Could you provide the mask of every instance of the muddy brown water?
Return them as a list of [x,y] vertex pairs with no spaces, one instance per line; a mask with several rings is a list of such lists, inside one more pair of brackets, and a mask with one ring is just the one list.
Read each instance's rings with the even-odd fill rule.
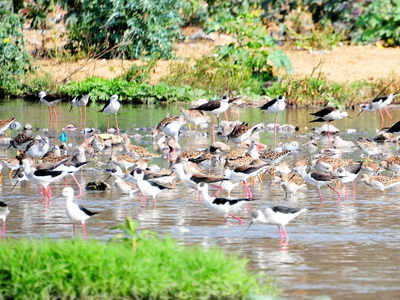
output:
[[[139,220],[141,229],[150,229],[163,234],[169,234],[185,245],[199,244],[205,247],[219,246],[229,252],[235,252],[249,259],[249,268],[274,276],[285,297],[293,299],[313,299],[317,296],[328,296],[333,299],[400,299],[400,214],[399,189],[395,188],[382,195],[359,182],[356,183],[357,195],[356,200],[342,200],[339,204],[335,194],[323,188],[324,201],[321,207],[316,189],[310,186],[291,201],[284,200],[283,191],[278,184],[266,179],[262,187],[256,186],[252,188],[256,200],[239,214],[245,221],[241,227],[233,219],[225,223],[222,217],[214,215],[203,205],[197,202],[196,197],[179,186],[173,191],[162,194],[155,209],[151,206],[141,206],[136,197],[122,196],[115,188],[105,192],[85,192],[80,203],[86,207],[102,213],[90,219],[87,228],[89,237],[106,240],[117,233],[112,227],[121,223],[128,217]],[[11,212],[7,220],[7,235],[12,238],[72,238],[72,227],[65,213],[64,198],[54,198],[48,211],[39,202],[38,187],[26,182],[12,190],[4,169],[4,180],[1,186],[0,200],[8,203]],[[179,111],[179,105],[172,105],[167,108],[159,106],[132,106],[124,105],[119,115],[120,127],[133,135],[138,134],[143,136],[137,143],[147,146],[151,149],[151,132],[148,128],[152,127],[168,113],[173,114]],[[254,225],[245,233],[251,210],[279,204],[293,206],[313,208],[287,226],[291,240],[288,247],[281,247],[277,227],[269,225]],[[13,115],[22,123],[29,122],[36,128],[49,127],[47,109],[43,105],[18,101],[3,101],[0,107],[0,120]],[[366,113],[360,117],[339,121],[334,124],[343,130],[343,138],[354,140],[358,135],[373,136],[380,121],[376,113]],[[295,139],[303,143],[307,140],[305,127],[309,127],[309,110],[288,110],[278,118],[281,123],[289,123],[300,126],[300,133],[293,135],[279,134],[280,141],[285,142]],[[102,170],[105,165],[92,164],[78,176],[82,184],[93,180],[106,179],[107,175]],[[275,116],[261,113],[255,109],[246,109],[241,112],[241,119],[253,123],[261,121],[269,124]],[[79,125],[79,112],[75,110],[69,114],[67,105],[59,105],[59,128],[71,122]],[[184,147],[204,147],[208,141],[207,136],[184,132],[182,140]],[[90,106],[87,125],[104,129],[106,125],[106,118],[98,111],[100,107]],[[261,135],[261,141],[271,144],[272,133],[266,132]],[[63,187],[62,182],[53,186],[53,194],[57,197]],[[81,140],[80,135],[69,136],[69,142],[76,144]],[[395,121],[400,120],[400,110],[391,110]],[[235,189],[231,197],[244,196],[242,189]],[[357,134],[346,134],[345,128],[357,128]],[[47,134],[56,137],[60,135],[60,130],[50,130]],[[302,154],[287,158],[292,165]],[[349,156],[358,159],[361,153],[357,150]],[[160,159],[153,162],[164,164]],[[350,112],[351,116],[356,116],[356,112]]]

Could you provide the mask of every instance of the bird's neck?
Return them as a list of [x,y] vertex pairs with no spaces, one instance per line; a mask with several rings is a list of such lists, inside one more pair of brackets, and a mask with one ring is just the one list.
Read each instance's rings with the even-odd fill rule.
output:
[[202,192],[201,193],[204,200],[209,203],[212,202],[213,199],[210,196],[208,192],[208,190],[204,189],[200,191]]

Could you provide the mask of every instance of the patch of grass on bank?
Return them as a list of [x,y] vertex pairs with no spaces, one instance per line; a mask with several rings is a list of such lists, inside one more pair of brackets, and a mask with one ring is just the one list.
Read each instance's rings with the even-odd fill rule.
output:
[[354,108],[355,105],[369,101],[378,95],[386,95],[390,93],[395,93],[400,91],[400,79],[394,76],[383,79],[379,79],[367,81],[357,81],[346,83],[338,83],[327,80],[321,73],[316,76],[310,76],[302,78],[295,78],[291,76],[285,76],[279,81],[273,83],[270,87],[266,88],[266,94],[271,97],[275,97],[279,95],[285,95],[288,99],[288,103],[299,107],[318,106],[325,106],[329,101],[348,108]]
[[271,282],[261,283],[258,276],[247,271],[247,261],[234,255],[228,256],[218,249],[209,250],[193,247],[189,248],[178,245],[173,239],[150,238],[141,239],[135,250],[127,243],[72,240],[51,241],[47,240],[32,241],[24,240],[12,240],[0,244],[0,294],[6,299],[85,299],[89,298],[118,299],[242,299],[251,293],[276,295],[279,291]]
[[120,95],[122,101],[133,103],[173,102],[180,101],[189,101],[205,95],[205,91],[198,89],[194,89],[188,86],[181,86],[179,87],[171,86],[165,83],[161,83],[154,85],[146,83],[138,83],[119,78],[107,79],[96,77],[91,77],[79,82],[73,82],[60,86],[60,93],[66,95],[73,96],[90,93],[92,101],[104,101],[109,99],[111,95],[116,94]]

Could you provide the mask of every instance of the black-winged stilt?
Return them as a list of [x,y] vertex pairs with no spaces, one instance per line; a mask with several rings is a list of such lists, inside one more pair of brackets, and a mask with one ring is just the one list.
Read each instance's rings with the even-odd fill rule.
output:
[[[307,208],[298,209],[300,208],[292,208],[284,206],[275,206],[273,207],[268,207],[263,211],[259,210],[252,212],[252,219],[248,227],[249,228],[252,224],[259,223],[273,224],[278,226],[280,237],[280,242],[287,245],[290,239],[286,229],[286,225],[299,215],[307,211]],[[281,233],[283,228],[283,234]]]
[[54,118],[55,124],[58,120],[58,118],[56,110],[55,105],[61,102],[61,99],[57,97],[49,95],[44,91],[41,91],[39,94],[40,102],[44,104],[48,107],[49,115],[49,122],[51,122],[53,113],[54,113]]
[[[192,108],[189,110],[197,110],[207,112],[209,112],[215,115],[219,124],[219,115],[225,112],[229,109],[230,103],[231,102],[229,97],[227,96],[223,96],[220,100],[208,101],[208,102],[197,107]],[[212,126],[211,124],[212,134],[212,142],[215,143],[215,135],[214,124],[214,120],[212,120]]]
[[239,221],[239,225],[243,223],[242,219],[233,214],[236,211],[242,208],[243,204],[244,204],[252,200],[248,198],[235,199],[231,199],[211,197],[208,192],[208,184],[203,182],[199,184],[198,188],[201,193],[206,205],[213,211],[219,214],[223,214],[225,219],[229,216]]
[[269,101],[259,108],[264,111],[271,112],[275,113],[274,132],[274,148],[276,147],[277,143],[277,131],[278,117],[278,113],[284,111],[286,107],[286,97],[281,95],[276,98]]
[[[103,112],[107,114],[114,114],[116,128],[118,133],[120,132],[118,124],[118,119],[117,114],[121,106],[120,102],[119,101],[120,96],[118,95],[112,95],[110,99],[109,100],[100,111],[101,112]],[[109,128],[109,121],[110,117],[108,115],[107,120],[107,131]]]
[[[81,129],[84,128],[86,128],[87,114],[87,105],[90,99],[90,94],[83,94],[85,95],[80,95],[76,97],[72,100],[71,105],[70,111],[71,111],[73,107],[79,107],[80,113],[80,123]],[[84,120],[82,123],[82,106],[84,106]]]
[[315,122],[328,122],[328,129],[327,131],[329,143],[329,147],[331,147],[331,143],[329,126],[331,121],[339,120],[348,117],[348,113],[345,111],[340,111],[338,108],[329,106],[317,112],[310,114],[318,118],[311,121],[310,122],[310,123]]
[[373,99],[371,103],[361,104],[360,107],[361,111],[360,114],[364,111],[374,111],[378,110],[380,115],[381,121],[381,128],[385,127],[384,126],[384,118],[382,110],[384,110],[388,116],[391,122],[392,118],[392,117],[387,109],[387,106],[391,104],[393,100],[398,94],[394,93],[393,93],[386,96],[379,96]]
[[87,237],[86,228],[86,221],[92,216],[98,214],[98,212],[94,212],[90,211],[82,206],[79,205],[74,202],[74,190],[70,187],[65,187],[62,192],[62,196],[66,197],[66,211],[68,216],[73,223],[73,227],[74,233],[75,235],[75,228],[76,224],[74,223],[79,223],[82,225],[82,229],[83,237],[86,241]]

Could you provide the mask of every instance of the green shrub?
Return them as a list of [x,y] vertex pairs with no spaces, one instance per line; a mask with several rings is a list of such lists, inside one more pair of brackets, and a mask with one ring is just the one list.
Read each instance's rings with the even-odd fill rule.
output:
[[358,40],[362,42],[374,42],[382,39],[388,46],[400,45],[400,1],[384,0],[377,0],[372,3],[358,19],[356,25],[358,29]]
[[22,31],[22,22],[19,16],[8,11],[0,11],[0,64],[1,68],[0,77],[0,96],[15,94],[19,87],[21,86],[22,78],[31,68],[29,57],[24,48],[24,41]]
[[170,86],[165,83],[160,83],[156,85],[153,85],[145,83],[131,82],[124,79],[117,78],[111,79],[107,79],[96,77],[91,77],[79,82],[71,82],[60,87],[60,92],[65,95],[74,96],[87,93],[90,93],[92,101],[104,101],[109,99],[114,94],[120,95],[122,101],[126,101],[132,103],[170,102],[183,101],[188,101],[204,95],[206,93],[201,90],[197,90],[187,86],[179,87]]
[[179,11],[183,5],[184,0],[149,0],[145,1],[137,0],[107,0],[100,2],[96,0],[63,0],[68,10],[67,21],[70,42],[67,47],[74,52],[83,51],[109,57],[123,56],[129,58],[136,58],[140,56],[153,56],[167,58],[171,56],[175,40],[181,35],[179,25],[183,22]]
[[172,66],[170,74],[163,79],[169,84],[186,85],[207,90],[212,94],[221,94],[232,91],[239,92],[242,94],[263,94],[263,84],[267,81],[273,79],[273,65],[277,69],[284,68],[290,72],[291,70],[291,64],[289,58],[276,45],[274,41],[270,36],[261,22],[259,17],[260,12],[255,5],[253,9],[241,12],[235,17],[231,15],[227,14],[227,16],[220,15],[221,18],[213,19],[206,25],[209,31],[221,31],[232,34],[236,41],[226,45],[217,46],[212,55],[195,60],[193,64],[189,62],[179,62]]
[[31,241],[25,240],[12,240],[0,244],[0,294],[6,299],[243,299],[251,293],[278,294],[278,290],[271,281],[260,283],[261,274],[253,274],[247,271],[247,261],[234,255],[226,255],[219,249],[206,250],[196,247],[186,248],[169,238],[162,239],[149,235],[140,239],[133,249],[130,243],[71,240],[52,241],[48,240]]

